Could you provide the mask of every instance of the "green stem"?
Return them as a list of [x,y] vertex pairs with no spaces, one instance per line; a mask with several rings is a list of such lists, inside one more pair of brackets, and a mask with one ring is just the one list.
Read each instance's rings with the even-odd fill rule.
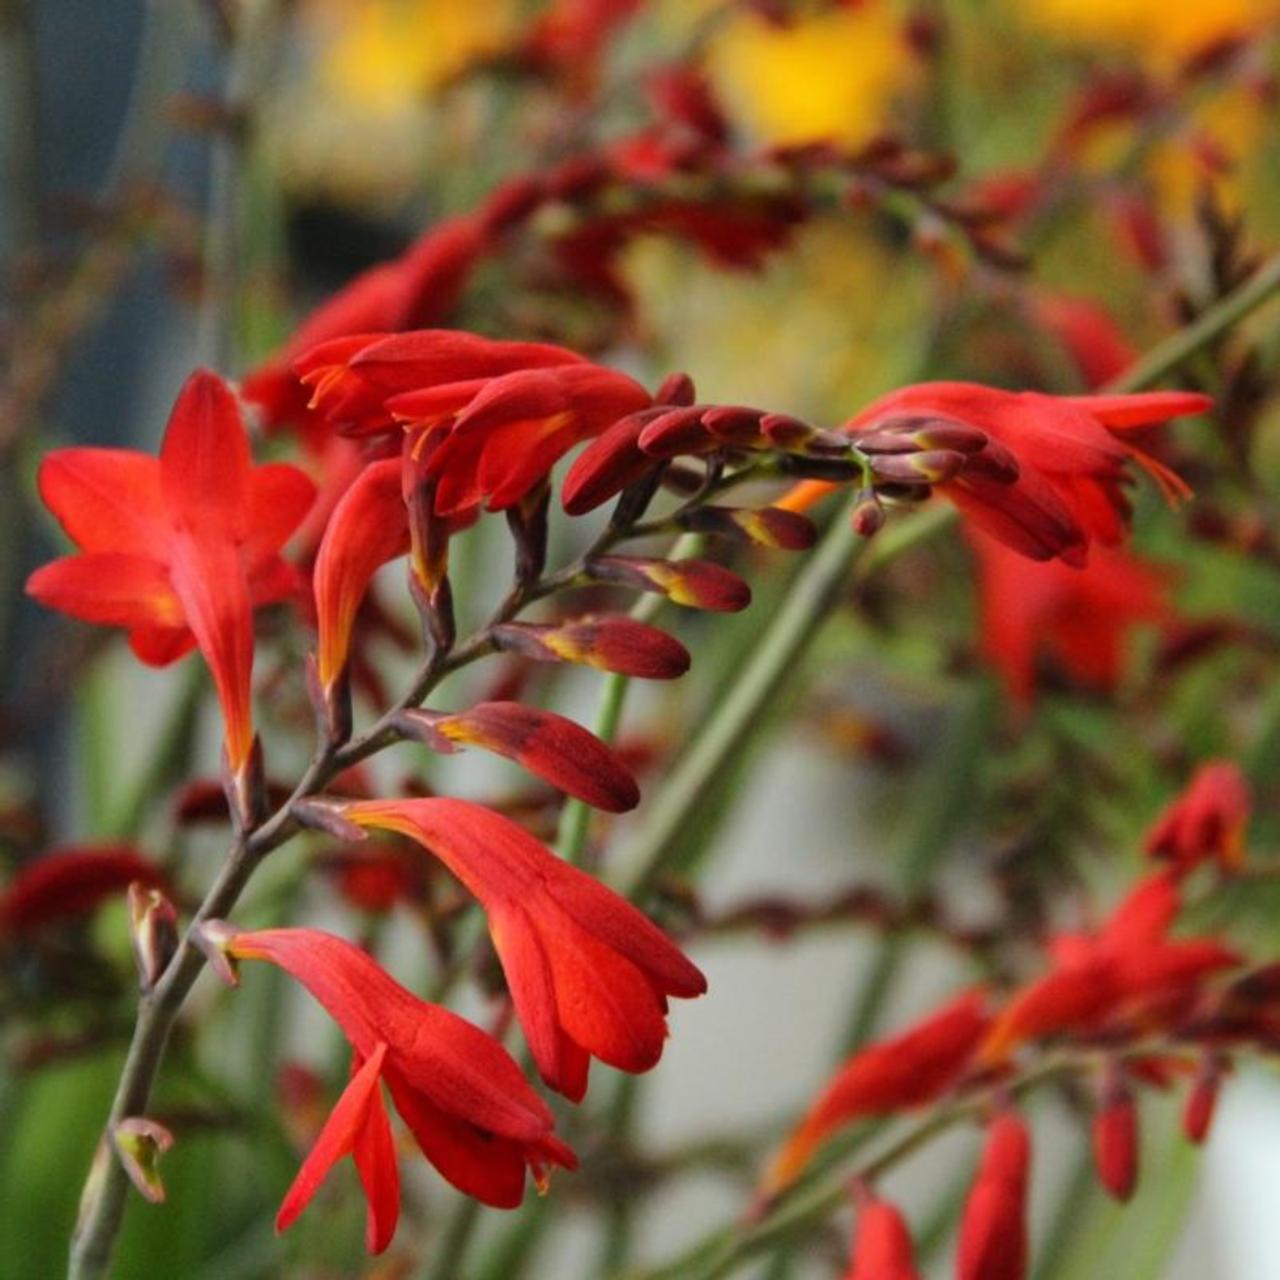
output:
[[739,749],[799,661],[849,579],[850,568],[867,544],[851,530],[848,509],[838,512],[822,542],[799,572],[734,684],[706,720],[668,778],[666,785],[652,798],[629,855],[629,872],[624,878],[628,895],[639,898],[650,892],[668,865],[677,837],[726,761]]

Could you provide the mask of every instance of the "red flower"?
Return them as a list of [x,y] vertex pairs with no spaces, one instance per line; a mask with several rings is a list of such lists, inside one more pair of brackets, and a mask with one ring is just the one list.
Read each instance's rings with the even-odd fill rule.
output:
[[1214,860],[1225,870],[1239,869],[1244,857],[1244,836],[1251,810],[1251,798],[1248,784],[1238,765],[1230,761],[1211,761],[1200,767],[1183,793],[1168,806],[1147,834],[1144,848],[1151,857],[1169,860],[1179,873],[1191,870],[1205,860]]
[[396,801],[366,801],[344,806],[343,814],[357,825],[394,830],[420,843],[441,860],[483,905],[517,1012],[541,1076],[548,1085],[577,1102],[584,1096],[591,1056],[626,1072],[645,1072],[658,1062],[666,1035],[667,997],[696,997],[707,989],[703,975],[656,926],[634,907],[589,876],[561,860],[511,820],[475,804],[445,797]]
[[859,1205],[856,1231],[851,1258],[844,1280],[919,1280],[914,1263],[912,1241],[906,1224],[899,1210],[889,1201],[867,1195]]
[[1033,299],[1033,317],[1057,338],[1077,367],[1086,385],[1091,388],[1097,388],[1116,378],[1137,361],[1139,354],[1108,311],[1095,301],[1063,294],[1040,294]]
[[168,891],[167,881],[156,866],[128,845],[100,845],[53,850],[25,864],[0,894],[0,937],[33,932],[51,922],[89,913],[109,896],[123,895],[133,881]]
[[399,457],[374,462],[364,469],[337,504],[326,527],[314,565],[313,580],[319,635],[317,670],[324,690],[330,690],[346,668],[356,616],[373,574],[385,563],[408,553],[410,542],[408,513],[402,494],[402,463]]
[[173,408],[159,460],[131,451],[85,448],[58,450],[44,459],[38,476],[41,496],[82,552],[38,569],[28,580],[27,591],[46,605],[90,622],[128,628],[131,648],[145,662],[163,666],[198,645],[211,670],[223,711],[227,758],[238,771],[252,748],[251,681],[254,606],[283,599],[295,588],[295,575],[278,554],[307,512],[315,493],[311,483],[298,469],[281,463],[252,467],[248,441],[235,400],[224,382],[211,372],[199,371],[189,378]]
[[303,350],[293,365],[300,381],[312,389],[310,405],[346,435],[369,435],[397,431],[397,422],[385,405],[390,398],[404,392],[432,393],[433,420],[442,422],[464,409],[492,380],[516,371],[585,364],[585,359],[567,348],[545,343],[499,341],[458,330],[424,329],[394,334],[350,332]]
[[802,1169],[820,1143],[851,1121],[922,1105],[936,1099],[960,1078],[990,1024],[982,991],[967,992],[903,1033],[860,1049],[840,1067],[776,1157],[765,1180],[766,1191],[773,1192],[790,1182]]
[[957,1264],[957,1280],[1025,1280],[1028,1253],[1026,1215],[1027,1189],[1030,1158],[1030,1137],[1025,1123],[1016,1113],[1006,1112],[992,1121],[976,1179],[967,1199],[961,1222]]
[[1039,657],[1049,656],[1077,683],[1102,692],[1114,689],[1122,676],[1130,632],[1139,624],[1170,622],[1174,613],[1168,601],[1168,573],[1118,547],[1094,552],[1087,565],[1077,569],[1058,560],[1040,564],[975,529],[968,529],[968,539],[978,557],[978,590],[983,653],[1000,675],[1011,698],[1024,709],[1033,703]]
[[1122,1203],[1131,1198],[1138,1177],[1138,1114],[1133,1094],[1118,1068],[1109,1068],[1092,1125],[1092,1144],[1095,1167],[1100,1183],[1111,1196]]
[[262,959],[275,963],[304,985],[339,1024],[353,1047],[353,1075],[281,1205],[276,1228],[284,1231],[308,1204],[332,1165],[348,1153],[354,1156],[369,1205],[367,1243],[373,1253],[386,1248],[394,1233],[399,1207],[399,1182],[394,1145],[380,1087],[385,1082],[397,1110],[428,1159],[455,1187],[487,1204],[508,1209],[521,1203],[527,1167],[542,1184],[547,1166],[576,1167],[574,1153],[554,1135],[552,1113],[528,1085],[515,1061],[494,1039],[446,1009],[422,1001],[395,982],[366,952],[342,939],[317,930],[296,928],[239,933],[226,946],[239,959]]
[[[1122,536],[1130,509],[1123,490],[1129,479],[1128,462],[1135,461],[1150,473],[1172,501],[1187,496],[1186,484],[1128,438],[1133,433],[1183,415],[1205,411],[1212,401],[1196,393],[1160,392],[1132,395],[1052,396],[1034,392],[1011,392],[969,383],[941,382],[912,386],[882,397],[853,418],[844,429],[854,435],[877,430],[894,418],[931,418],[981,430],[997,448],[977,452],[959,472],[936,485],[977,527],[1033,560],[1060,558],[1072,564],[1084,564],[1092,543],[1115,544]],[[811,482],[796,488],[781,504],[793,510],[807,505],[832,488],[828,482]]]
[[301,423],[307,416],[308,393],[294,371],[292,362],[318,344],[353,334],[387,333],[443,320],[453,308],[467,278],[487,246],[487,231],[481,219],[466,216],[448,219],[431,228],[400,257],[365,270],[313,311],[298,327],[282,349],[246,376],[241,387],[244,398],[258,407],[268,427]]
[[1021,1043],[1063,1033],[1092,1033],[1120,1018],[1144,1027],[1168,1025],[1192,1002],[1207,976],[1240,963],[1237,954],[1213,938],[1201,937],[1171,941],[1167,935],[1181,904],[1179,892],[1172,876],[1162,873],[1144,879],[1117,908],[1107,923],[1094,935],[1060,935],[1051,945],[1055,967],[1016,994],[997,1018],[981,1048],[981,1060],[990,1063],[1003,1061]]

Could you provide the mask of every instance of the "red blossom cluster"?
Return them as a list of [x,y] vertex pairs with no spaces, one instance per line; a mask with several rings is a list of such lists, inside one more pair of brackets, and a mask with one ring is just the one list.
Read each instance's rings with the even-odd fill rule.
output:
[[[140,657],[166,662],[197,645],[212,671],[226,723],[227,794],[239,828],[252,834],[271,800],[250,710],[254,607],[308,592],[318,634],[312,693],[330,752],[350,740],[349,671],[355,622],[375,571],[405,554],[429,652],[448,658],[456,641],[448,571],[450,538],[488,512],[504,512],[516,546],[515,589],[477,649],[664,679],[683,673],[689,656],[674,638],[619,613],[528,623],[515,614],[557,583],[544,577],[551,470],[571,449],[586,444],[563,481],[562,504],[574,516],[617,496],[609,539],[627,536],[663,486],[685,496],[670,525],[791,550],[812,544],[813,526],[795,511],[814,489],[762,510],[711,505],[704,498],[743,475],[799,476],[861,490],[857,527],[873,533],[883,502],[939,493],[1019,555],[1081,563],[1092,545],[1116,543],[1127,519],[1126,464],[1134,458],[1173,493],[1180,483],[1131,440],[1133,431],[1206,406],[1203,397],[1178,393],[1062,398],[949,383],[910,388],[871,405],[839,432],[747,406],[701,404],[688,377],[672,376],[653,395],[632,378],[555,344],[500,341],[448,329],[334,336],[296,355],[286,397],[326,439],[356,444],[346,490],[325,512],[317,549],[295,568],[279,552],[317,500],[311,482],[287,464],[254,468],[234,394],[211,373],[195,374],[177,403],[159,460],[116,451],[72,450],[50,455],[41,472],[42,492],[81,550],[32,576],[31,593],[84,619],[127,627]],[[590,1058],[636,1073],[656,1065],[666,1033],[667,999],[701,994],[703,976],[643,914],[492,809],[449,798],[307,800],[284,795],[292,820],[357,840],[365,827],[396,831],[430,850],[483,905],[517,1013],[543,1082],[577,1102],[585,1095]],[[383,1079],[423,1150],[451,1181],[491,1203],[515,1203],[525,1167],[573,1163],[502,1049],[470,1026],[409,996],[358,950],[310,930],[229,933],[231,955],[272,959],[303,981],[342,1024],[354,1046],[353,1077],[282,1209],[281,1226],[293,1219],[335,1159],[353,1153],[371,1201],[370,1242],[384,1247],[394,1226],[394,1163],[378,1082]],[[787,1179],[835,1124],[938,1097],[974,1062],[998,1066],[1017,1045],[1056,1034],[1100,1033],[1120,1016],[1148,1015],[1235,958],[1215,945],[1163,941],[1176,904],[1172,877],[1160,877],[1096,939],[1058,939],[1056,969],[1015,997],[992,1023],[982,996],[973,993],[903,1040],[855,1060],[789,1146],[778,1177]],[[611,813],[633,808],[640,796],[629,770],[607,745],[565,718],[498,699],[448,713],[406,705],[388,713],[385,732],[445,752],[473,745],[513,759],[561,790]],[[602,544],[560,583],[652,591],[694,609],[741,610],[751,594],[738,576],[711,561],[616,554]],[[417,1055],[481,1054],[502,1084],[483,1096],[415,1064]],[[705,473],[691,492],[681,468],[691,462]]]
[[[1250,969],[1237,951],[1215,936],[1170,936],[1187,895],[1185,878],[1196,866],[1213,861],[1226,873],[1242,865],[1241,833],[1249,811],[1248,793],[1237,765],[1222,761],[1206,764],[1160,817],[1147,837],[1147,852],[1174,864],[1141,880],[1095,931],[1054,934],[1045,944],[1047,967],[1004,998],[985,988],[967,991],[903,1032],[862,1048],[840,1067],[776,1156],[762,1186],[770,1198],[795,1182],[824,1142],[855,1122],[888,1118],[928,1106],[951,1106],[990,1116],[986,1143],[961,1220],[956,1273],[960,1280],[1024,1280],[1029,1263],[1026,1211],[1031,1149],[1028,1127],[1010,1103],[1023,1082],[1056,1070],[1095,1076],[1095,1103],[1089,1129],[1099,1183],[1117,1200],[1128,1201],[1138,1181],[1139,1124],[1138,1089],[1188,1080],[1183,1129],[1193,1143],[1206,1139],[1221,1079],[1235,1052],[1272,1050],[1280,1033],[1280,985],[1275,964]],[[897,1209],[858,1184],[859,1219],[849,1277],[907,1279],[914,1274],[909,1233]]]

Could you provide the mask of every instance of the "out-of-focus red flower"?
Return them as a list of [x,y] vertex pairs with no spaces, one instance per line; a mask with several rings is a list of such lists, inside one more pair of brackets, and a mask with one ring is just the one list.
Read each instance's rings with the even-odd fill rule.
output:
[[910,1233],[901,1213],[892,1202],[868,1195],[859,1202],[857,1221],[849,1267],[843,1280],[918,1280]]
[[280,350],[242,379],[242,396],[258,408],[268,428],[301,424],[307,415],[309,394],[292,367],[297,357],[326,341],[355,334],[387,333],[441,321],[451,312],[470,272],[487,247],[487,228],[480,217],[462,216],[443,221],[429,229],[400,257],[373,267],[355,277],[305,318]]
[[108,844],[55,849],[25,864],[0,894],[0,937],[30,934],[53,922],[88,914],[107,898],[124,894],[133,881],[169,892],[166,879],[155,865],[130,845]]
[[1096,550],[1080,569],[1059,561],[1037,562],[973,528],[965,532],[978,560],[978,590],[982,652],[999,674],[1012,700],[1025,710],[1033,703],[1039,658],[1051,657],[1075,682],[1103,693],[1115,689],[1123,673],[1130,634],[1137,625],[1172,623],[1175,613],[1169,601],[1169,573],[1119,547]]
[[525,59],[534,66],[553,73],[565,81],[569,88],[578,95],[587,95],[595,88],[599,74],[601,61],[611,42],[622,28],[642,6],[644,0],[554,0],[537,18],[526,36],[522,52]]
[[763,1187],[770,1195],[794,1179],[817,1147],[838,1129],[854,1121],[925,1104],[940,1096],[961,1077],[990,1024],[982,990],[967,992],[903,1033],[862,1048],[841,1066],[773,1161]]
[[395,982],[365,951],[335,936],[314,929],[295,928],[239,933],[226,944],[230,954],[239,959],[263,959],[278,965],[305,986],[339,1024],[353,1047],[353,1075],[281,1205],[276,1228],[284,1231],[304,1209],[335,1162],[353,1154],[369,1205],[367,1243],[371,1253],[385,1249],[394,1234],[399,1208],[399,1180],[394,1143],[380,1087],[385,1082],[397,1109],[427,1158],[453,1186],[489,1205],[512,1208],[522,1200],[527,1168],[541,1184],[550,1166],[576,1167],[574,1153],[554,1135],[552,1113],[526,1082],[517,1064],[496,1040],[446,1009],[422,1001]]
[[995,1020],[979,1054],[984,1063],[1002,1062],[1022,1043],[1065,1033],[1091,1033],[1122,1019],[1142,1030],[1155,1030],[1174,1022],[1193,1002],[1207,977],[1241,962],[1238,954],[1213,937],[1170,939],[1167,935],[1181,905],[1180,894],[1173,875],[1162,872],[1140,881],[1096,934],[1061,934],[1050,943],[1054,967],[1016,993]]
[[1027,1194],[1031,1149],[1029,1132],[1022,1118],[1014,1112],[1001,1113],[990,1125],[977,1176],[966,1202],[961,1221],[957,1262],[957,1280],[1025,1280],[1028,1261],[1027,1226]]
[[131,647],[142,661],[162,666],[198,646],[210,668],[223,711],[227,759],[234,771],[246,764],[252,745],[251,676],[253,657],[252,607],[284,599],[297,588],[296,575],[279,554],[315,498],[313,485],[298,469],[285,464],[252,465],[249,444],[235,399],[224,382],[206,370],[190,376],[172,411],[159,459],[130,451],[90,448],[58,450],[46,456],[39,473],[40,495],[81,551],[37,570],[28,580],[27,591],[44,604],[90,622],[128,628]]
[[666,1037],[667,997],[695,997],[707,989],[703,975],[653,923],[618,895],[558,857],[520,827],[495,812],[464,800],[435,798],[361,802],[343,807],[343,814],[357,825],[398,831],[433,852],[483,905],[519,1018],[541,1076],[548,1085],[577,1102],[584,1096],[591,1056],[627,1072],[644,1072],[658,1063]]
[[1251,810],[1251,797],[1248,783],[1238,765],[1229,760],[1209,761],[1199,768],[1186,788],[1163,812],[1146,835],[1145,851],[1154,858],[1168,860],[1178,872],[1186,872],[1206,861],[1216,861],[1223,870],[1238,870],[1244,858],[1244,837]]
[[1131,1198],[1138,1177],[1138,1113],[1133,1093],[1118,1067],[1108,1072],[1092,1122],[1092,1144],[1095,1168],[1101,1185],[1116,1200],[1126,1202]]
[[1060,341],[1089,388],[1096,389],[1118,377],[1136,361],[1139,353],[1112,316],[1100,303],[1090,299],[1061,294],[1044,294],[1036,295],[1032,304],[1033,317]]
[[385,845],[372,848],[366,841],[328,850],[319,859],[319,863],[330,875],[343,899],[358,910],[378,914],[389,913],[398,903],[419,901],[423,898],[424,880],[420,865],[415,865],[403,850]]
[[[1132,434],[1179,416],[1202,412],[1212,404],[1208,397],[1190,392],[1157,392],[1129,395],[1052,396],[1036,392],[1011,392],[970,383],[941,382],[911,386],[882,397],[853,418],[844,429],[853,435],[876,431],[895,418],[928,419],[975,428],[988,436],[988,448],[971,454],[960,471],[935,485],[978,528],[1034,560],[1060,558],[1073,565],[1084,564],[1092,544],[1114,545],[1121,539],[1131,510],[1124,491],[1129,479],[1128,462],[1135,461],[1153,477],[1170,500],[1179,500],[1189,493],[1181,479],[1131,440]],[[777,505],[799,510],[831,490],[831,483],[814,481],[799,485]]]

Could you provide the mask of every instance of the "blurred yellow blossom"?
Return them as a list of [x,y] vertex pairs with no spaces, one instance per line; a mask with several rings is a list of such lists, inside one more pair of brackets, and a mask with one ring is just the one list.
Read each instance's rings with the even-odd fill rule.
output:
[[887,5],[870,0],[862,5],[813,13],[782,28],[747,10],[731,18],[713,39],[708,55],[708,72],[732,116],[763,140],[780,145],[822,140],[857,147],[888,126],[895,100],[915,80],[917,68],[899,19]]
[[361,3],[323,6],[329,31],[321,62],[321,76],[329,90],[371,114],[394,115],[444,84],[478,58],[498,52],[509,44],[516,30],[516,11],[510,0],[365,0]]
[[1070,42],[1120,46],[1155,61],[1182,59],[1225,39],[1247,34],[1263,23],[1280,15],[1279,0],[1007,0],[1012,10],[1030,24]]

